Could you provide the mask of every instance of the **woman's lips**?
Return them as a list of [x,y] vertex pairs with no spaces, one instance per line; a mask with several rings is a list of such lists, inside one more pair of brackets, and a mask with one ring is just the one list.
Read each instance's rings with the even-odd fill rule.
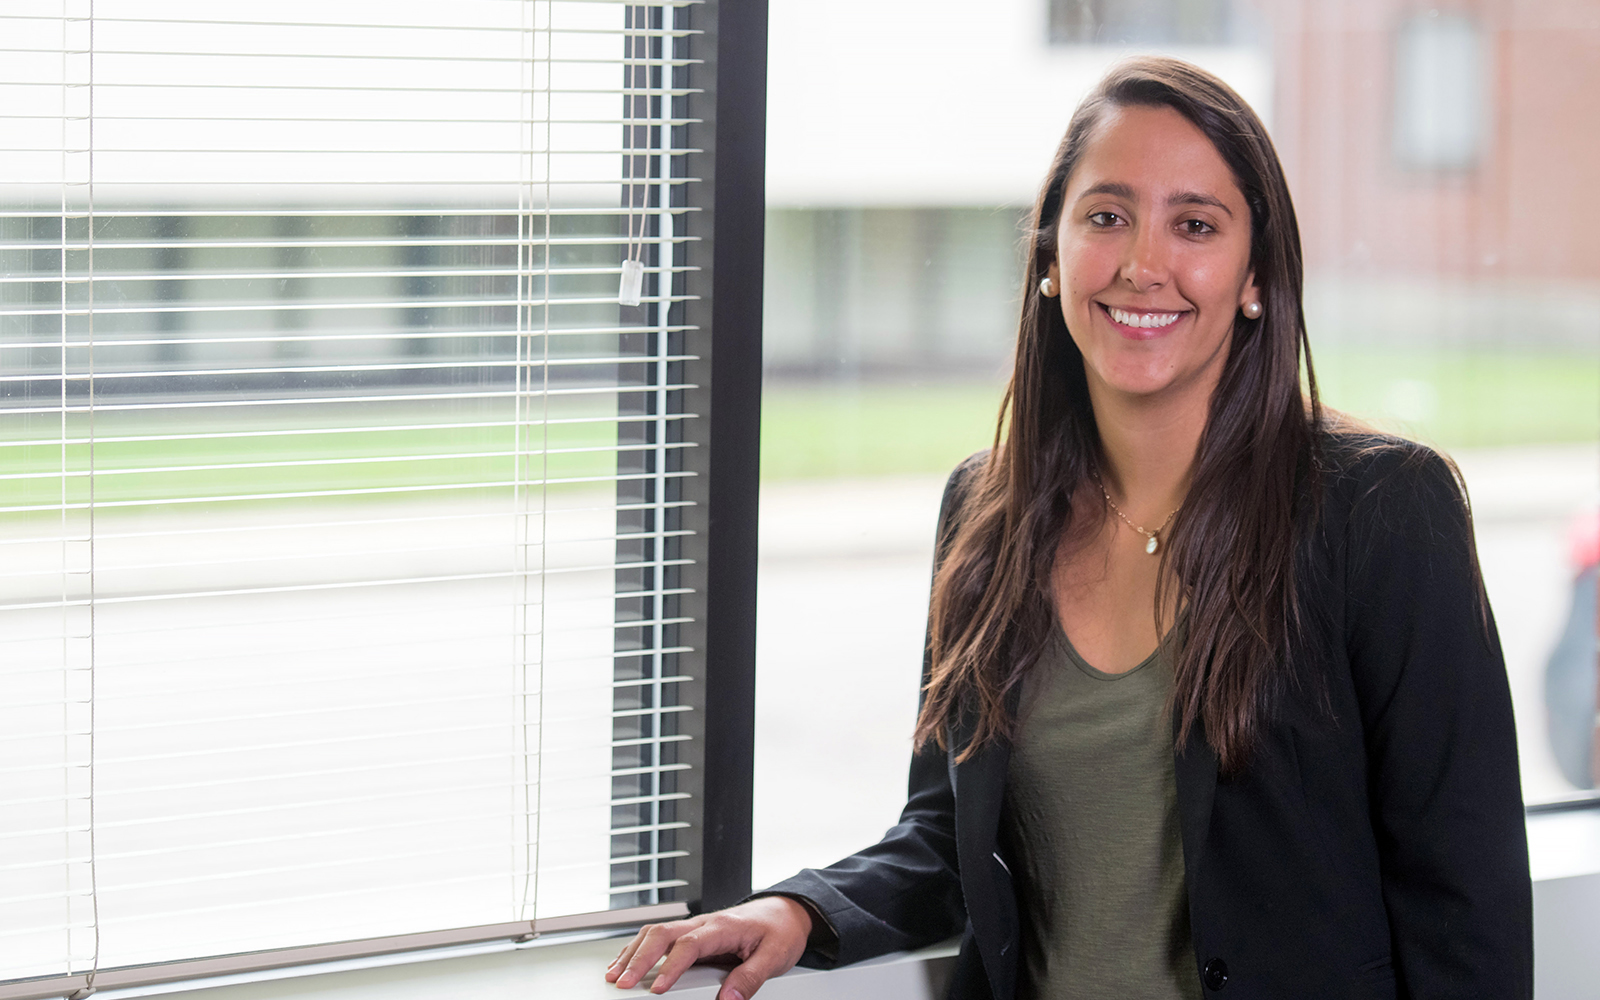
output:
[[1158,311],[1126,310],[1097,303],[1108,318],[1124,337],[1140,340],[1151,339],[1168,333],[1189,311]]

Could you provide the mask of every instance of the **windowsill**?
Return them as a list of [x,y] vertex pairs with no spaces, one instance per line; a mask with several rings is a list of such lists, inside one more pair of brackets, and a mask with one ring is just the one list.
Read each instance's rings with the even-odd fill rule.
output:
[[[650,978],[632,990],[621,991],[602,980],[603,972],[627,936],[625,931],[606,935],[584,934],[558,940],[537,940],[524,945],[481,946],[459,949],[456,957],[374,966],[366,962],[341,963],[342,969],[267,979],[259,976],[232,977],[232,982],[209,980],[102,993],[99,1000],[182,992],[187,1000],[282,1000],[289,997],[320,1000],[434,1000],[441,996],[470,996],[478,1000],[525,1000],[532,995],[567,1000],[612,1000],[620,997],[649,995]],[[761,1000],[846,1000],[893,997],[909,1000],[937,1000],[956,946],[954,941],[913,952],[890,955],[829,972],[797,968],[762,987]],[[683,1000],[713,1000],[725,973],[718,968],[698,967],[690,969],[668,995]]]
[[[552,936],[519,945],[506,942],[335,963],[313,969],[297,969],[104,992],[99,1000],[130,1000],[135,997],[182,993],[195,1000],[434,1000],[441,995],[469,995],[481,1000],[525,1000],[530,996],[558,997],[562,1000],[594,1000],[647,995],[651,979],[632,990],[620,991],[604,982],[601,974],[630,932],[613,929]],[[1587,923],[1583,916],[1600,906],[1600,808],[1530,815],[1528,829],[1535,898],[1538,979],[1552,997],[1566,995],[1565,986],[1600,978],[1600,956],[1589,956],[1586,944],[1567,931]],[[914,952],[900,953],[827,972],[797,968],[762,988],[762,1000],[852,1000],[890,996],[907,1000],[937,1000],[957,947],[953,941]],[[683,1000],[714,1000],[725,971],[698,966],[688,971],[668,995]]]
[[1600,873],[1600,807],[1557,812],[1537,813],[1529,816],[1527,820],[1531,874],[1535,883]]
[[1600,807],[1531,814],[1527,822],[1531,871],[1533,880],[1535,977],[1535,995],[1550,1000],[1593,996],[1593,984],[1600,979],[1600,953],[1593,948],[1593,919],[1600,906]]

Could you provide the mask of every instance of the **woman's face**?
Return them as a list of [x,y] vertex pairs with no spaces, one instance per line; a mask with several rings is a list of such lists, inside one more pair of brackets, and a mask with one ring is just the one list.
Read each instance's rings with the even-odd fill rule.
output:
[[1100,124],[1068,182],[1057,235],[1058,260],[1049,267],[1068,328],[1084,358],[1092,396],[1108,393],[1146,399],[1194,392],[1207,401],[1221,376],[1236,315],[1244,304],[1259,299],[1250,265],[1251,223],[1248,206],[1227,165],[1203,133],[1170,107],[1113,108]]

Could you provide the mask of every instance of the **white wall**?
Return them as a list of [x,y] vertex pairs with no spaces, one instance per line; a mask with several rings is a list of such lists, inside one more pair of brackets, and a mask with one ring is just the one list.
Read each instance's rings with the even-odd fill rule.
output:
[[[1053,46],[1048,43],[1044,0],[990,0],[981,4],[952,0],[864,4],[856,0],[770,0],[767,203],[780,207],[878,205],[1029,205],[1073,110],[1111,64],[1136,50],[1113,46]],[[1271,126],[1272,68],[1267,50],[1242,47],[1164,48],[1205,67],[1233,85]]]

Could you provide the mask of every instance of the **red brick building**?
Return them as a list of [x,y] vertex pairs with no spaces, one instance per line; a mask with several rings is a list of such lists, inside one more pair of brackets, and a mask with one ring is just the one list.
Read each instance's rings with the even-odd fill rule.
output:
[[[1275,134],[1297,199],[1309,272],[1386,279],[1413,276],[1487,283],[1600,283],[1600,3],[1595,0],[1453,0],[1433,5],[1404,0],[1265,0],[1276,73]],[[1407,149],[1405,118],[1419,114],[1464,118],[1471,136],[1456,135],[1454,149]],[[1433,94],[1408,94],[1408,76],[1419,57],[1444,79]],[[1451,146],[1451,137],[1434,135],[1435,146]]]

